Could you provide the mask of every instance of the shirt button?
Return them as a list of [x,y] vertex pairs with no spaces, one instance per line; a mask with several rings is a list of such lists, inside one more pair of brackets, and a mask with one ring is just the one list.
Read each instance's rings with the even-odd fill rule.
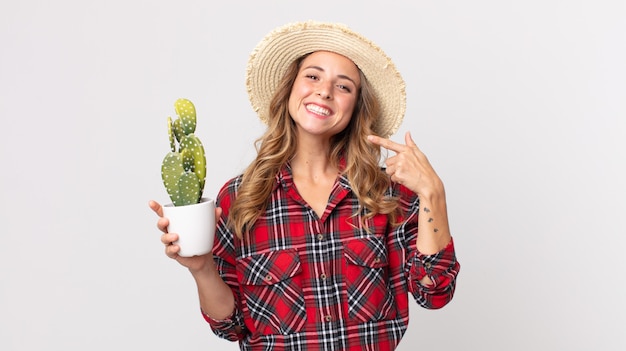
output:
[[324,318],[326,322],[328,322],[332,321],[332,317],[330,315],[326,315]]
[[431,263],[428,262],[424,264],[425,268],[430,269],[431,267]]
[[267,275],[265,278],[266,281],[271,281],[272,280],[272,276],[271,275]]
[[327,277],[323,272],[320,276],[320,277],[322,280],[326,280]]
[[381,259],[380,257],[377,257],[374,259],[375,263],[380,263]]
[[322,234],[318,234],[317,237],[318,241],[322,241],[324,239],[324,235]]

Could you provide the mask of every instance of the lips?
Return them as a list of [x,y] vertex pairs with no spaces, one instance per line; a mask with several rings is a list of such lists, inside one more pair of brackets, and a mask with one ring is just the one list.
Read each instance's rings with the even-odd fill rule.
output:
[[315,114],[325,117],[329,116],[331,114],[331,110],[328,109],[314,104],[309,104],[305,105],[306,110]]

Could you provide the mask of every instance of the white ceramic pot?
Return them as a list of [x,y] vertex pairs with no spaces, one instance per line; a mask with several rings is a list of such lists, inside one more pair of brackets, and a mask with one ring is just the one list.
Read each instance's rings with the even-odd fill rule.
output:
[[182,206],[175,206],[171,203],[163,206],[163,215],[169,219],[168,232],[179,234],[179,239],[174,243],[180,247],[179,255],[185,257],[207,254],[211,251],[213,246],[215,233],[215,203],[213,199],[207,198],[202,198],[198,204]]

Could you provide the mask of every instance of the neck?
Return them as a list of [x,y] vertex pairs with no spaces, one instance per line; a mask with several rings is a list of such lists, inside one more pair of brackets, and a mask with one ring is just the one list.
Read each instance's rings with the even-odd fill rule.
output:
[[317,138],[302,137],[298,139],[298,145],[296,153],[291,160],[291,167],[294,174],[315,178],[325,175],[329,175],[336,176],[338,170],[328,157],[330,149],[330,144],[329,140],[321,140]]

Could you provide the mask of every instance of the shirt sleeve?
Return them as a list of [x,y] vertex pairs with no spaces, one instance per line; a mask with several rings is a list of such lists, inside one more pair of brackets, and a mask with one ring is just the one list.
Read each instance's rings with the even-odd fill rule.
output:
[[236,271],[236,265],[235,238],[233,233],[229,229],[226,223],[229,209],[238,185],[237,179],[233,179],[224,186],[220,191],[216,200],[216,205],[222,208],[222,214],[218,221],[213,252],[214,261],[219,274],[224,282],[231,288],[235,301],[232,314],[227,318],[222,320],[217,320],[212,318],[201,311],[204,318],[209,324],[214,333],[219,337],[232,341],[237,341],[242,339],[246,332],[242,311],[239,307],[241,301]]
[[[407,189],[403,189],[407,214],[406,219],[400,227],[405,239],[407,254],[406,270],[409,290],[418,304],[426,309],[438,309],[444,307],[452,300],[456,285],[456,280],[460,267],[456,257],[453,238],[443,250],[431,255],[422,254],[416,248],[416,241],[418,234],[419,199],[413,194],[407,198],[406,193]],[[427,275],[433,283],[429,285],[419,283]]]
[[214,333],[219,337],[231,341],[238,341],[243,338],[245,334],[244,332],[245,328],[243,326],[244,324],[241,312],[238,309],[234,308],[230,316],[225,319],[221,320],[214,319],[209,316],[201,310],[202,316],[209,324]]
[[[460,266],[456,259],[453,240],[441,251],[433,255],[426,255],[422,254],[416,250],[411,259],[409,265],[409,288],[415,299],[420,306],[430,309],[438,309],[443,307],[451,301],[456,287],[456,279]],[[433,283],[429,285],[424,285],[419,282],[426,276],[429,277]]]

